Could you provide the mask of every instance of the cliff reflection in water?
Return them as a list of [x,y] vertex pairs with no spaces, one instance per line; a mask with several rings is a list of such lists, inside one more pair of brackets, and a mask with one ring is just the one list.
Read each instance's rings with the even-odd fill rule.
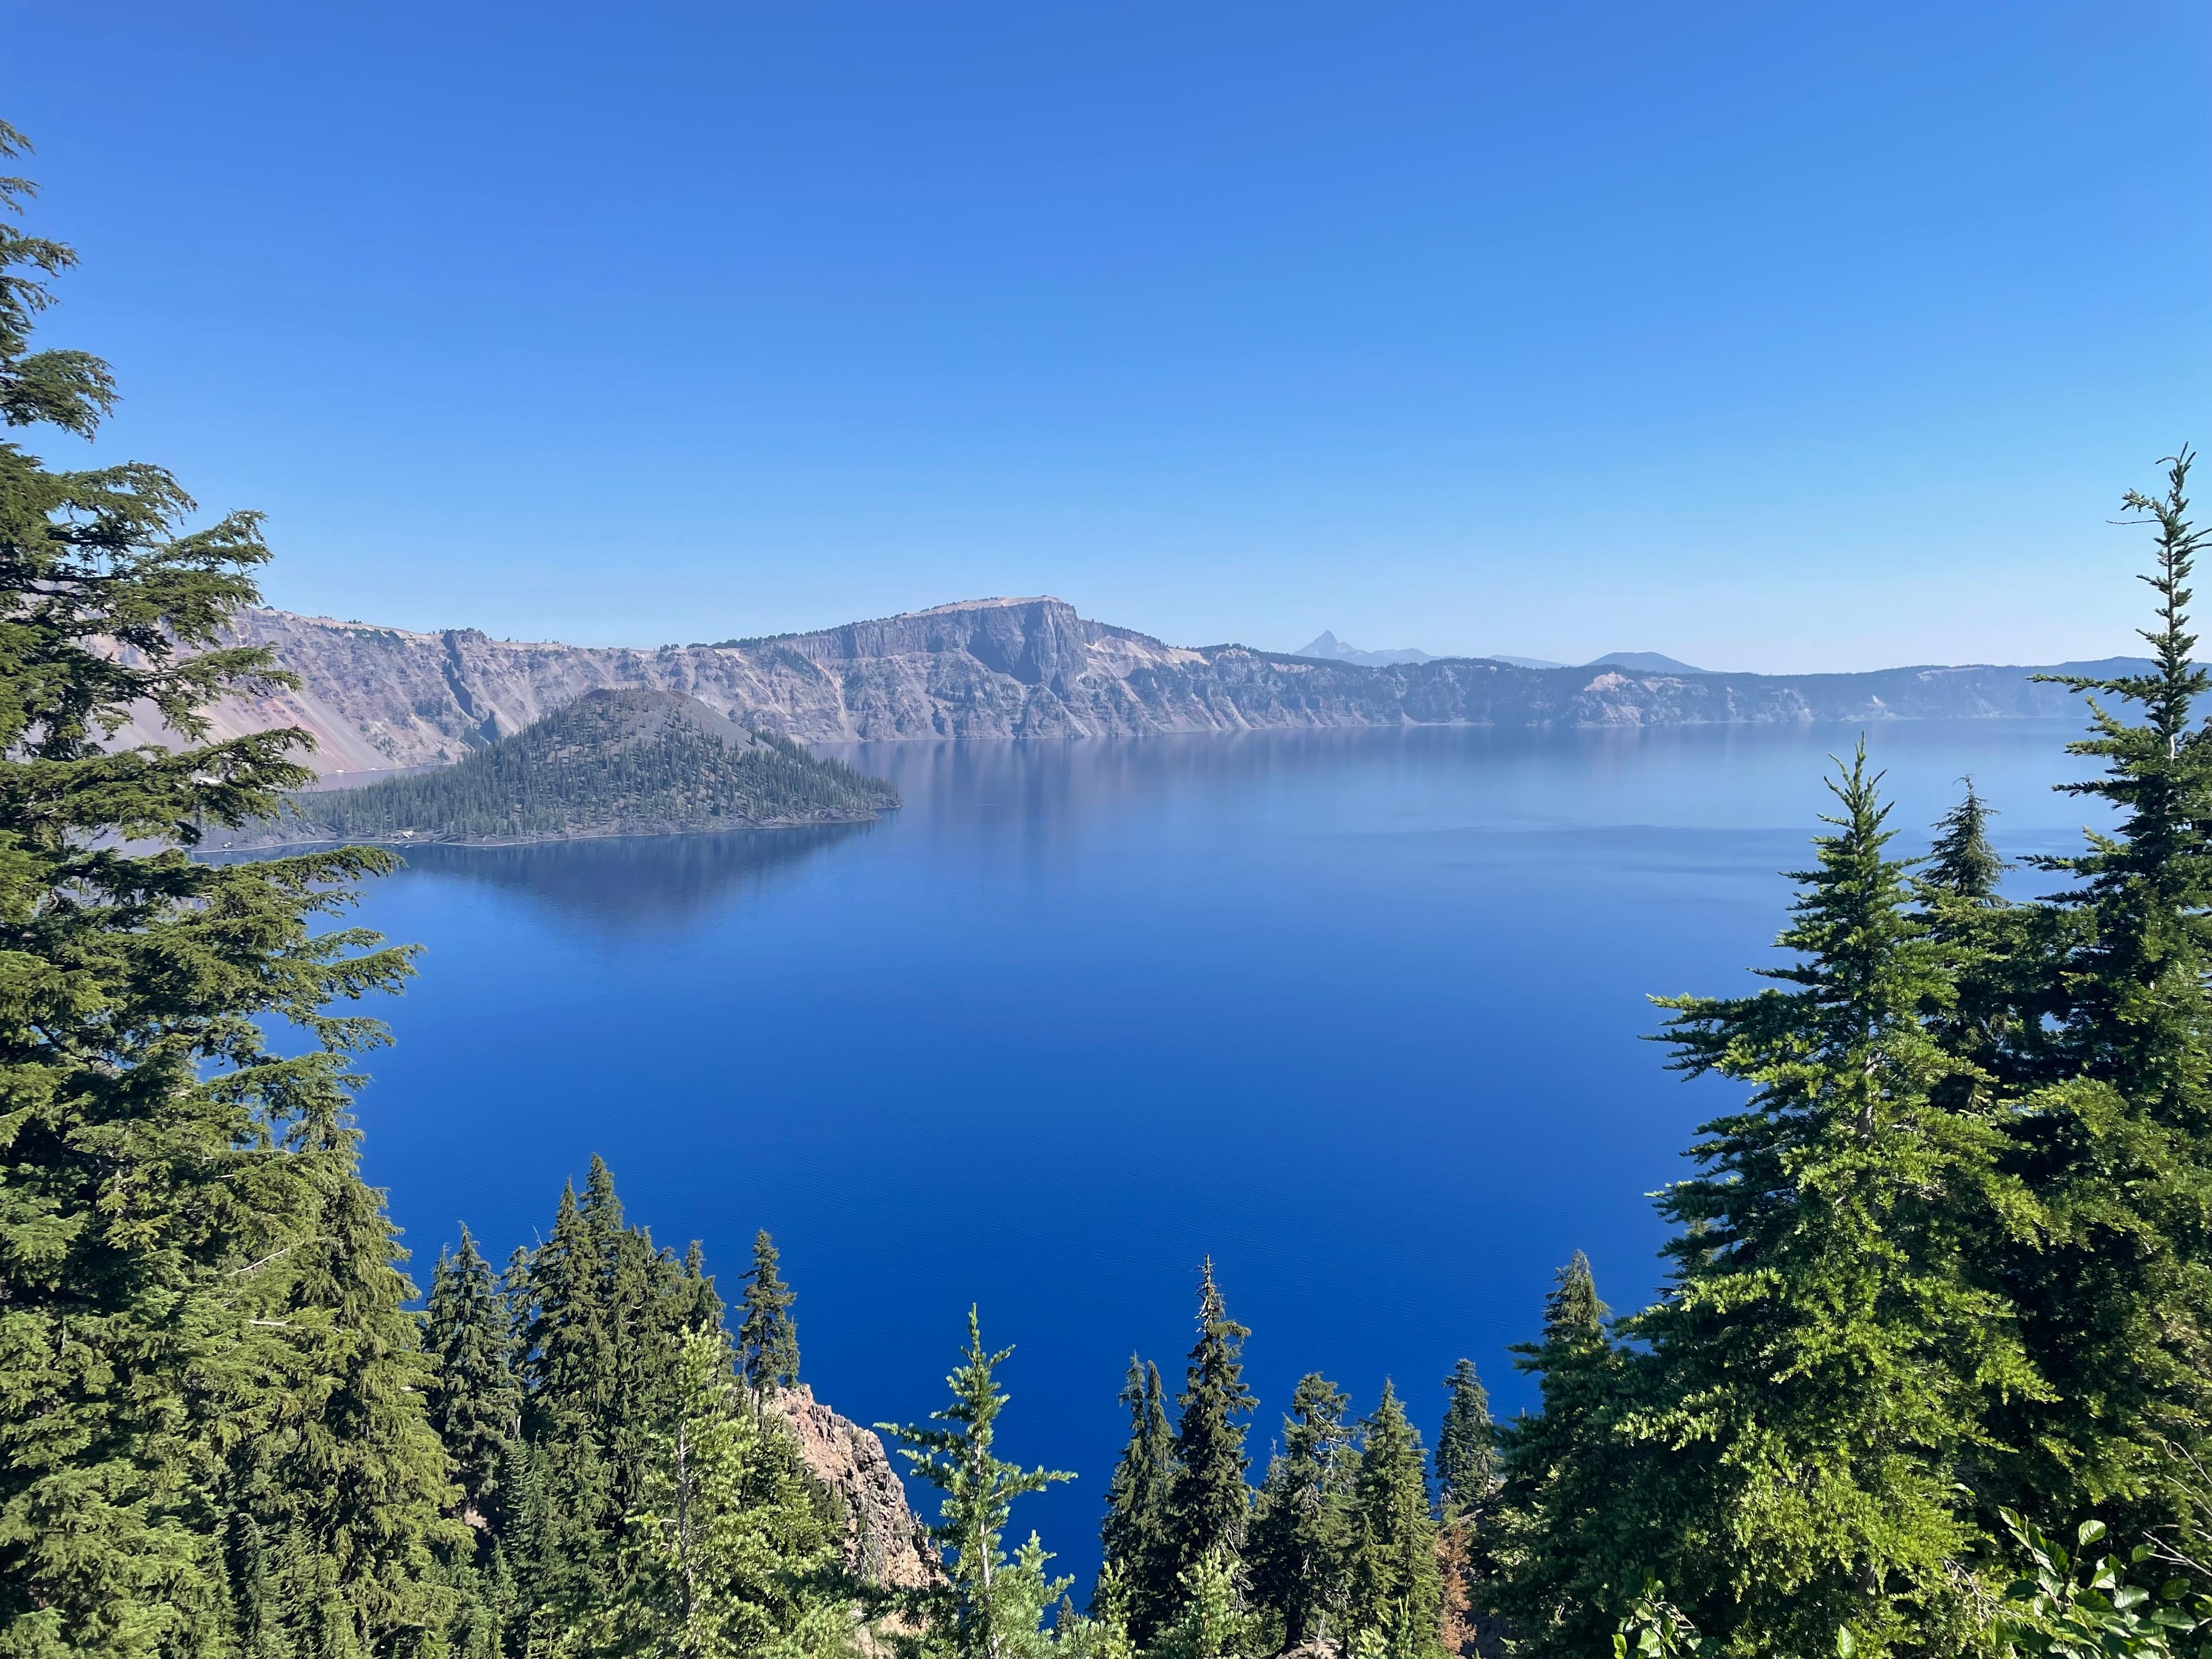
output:
[[732,901],[754,899],[787,883],[819,854],[867,834],[878,824],[861,823],[705,835],[610,837],[514,847],[418,846],[401,849],[410,871],[480,883],[525,896],[571,920],[618,932],[648,932],[694,920]]

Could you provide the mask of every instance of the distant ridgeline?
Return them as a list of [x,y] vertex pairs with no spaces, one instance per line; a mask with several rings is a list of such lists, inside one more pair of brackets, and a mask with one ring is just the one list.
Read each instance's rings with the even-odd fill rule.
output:
[[590,690],[562,709],[441,769],[387,780],[366,787],[295,794],[285,819],[268,827],[267,839],[287,841],[428,842],[502,843],[623,835],[692,832],[862,820],[901,804],[894,787],[834,760],[817,759],[788,738],[751,732],[679,692],[629,689]]

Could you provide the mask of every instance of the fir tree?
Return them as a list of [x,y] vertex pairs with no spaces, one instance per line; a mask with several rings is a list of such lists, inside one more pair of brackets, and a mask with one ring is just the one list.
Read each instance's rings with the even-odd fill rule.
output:
[[535,1490],[528,1526],[534,1535],[530,1560],[523,1571],[526,1597],[566,1618],[606,1600],[614,1589],[613,1529],[607,1426],[615,1399],[615,1340],[604,1269],[601,1238],[586,1219],[572,1185],[563,1185],[551,1234],[528,1260],[524,1293],[515,1305],[521,1324],[520,1370],[526,1390],[523,1419]]
[[737,1349],[742,1373],[757,1395],[770,1388],[795,1386],[799,1375],[799,1353],[795,1325],[788,1311],[796,1297],[779,1276],[779,1255],[767,1230],[757,1231],[753,1248],[753,1265],[746,1275]]
[[998,1418],[1009,1397],[998,1388],[994,1372],[1012,1350],[988,1351],[981,1344],[977,1311],[971,1307],[962,1362],[947,1380],[952,1400],[922,1425],[877,1425],[897,1438],[915,1474],[943,1494],[939,1517],[930,1531],[946,1559],[942,1578],[916,1597],[915,1610],[927,1622],[933,1646],[957,1659],[1038,1659],[1051,1650],[1051,1638],[1042,1628],[1043,1612],[1073,1582],[1046,1578],[1047,1555],[1034,1533],[1011,1560],[1000,1542],[1015,1499],[1075,1477],[1041,1468],[1027,1470],[998,1457],[994,1450]]
[[1958,1585],[1953,1565],[1975,1541],[1954,1471],[1984,1448],[1985,1411],[2003,1395],[2039,1392],[2006,1304],[1971,1271],[1980,1218],[2012,1207],[1997,1130],[1985,1118],[1942,1109],[1934,1092],[1960,1066],[1923,1029],[1923,1011],[1944,1000],[1941,952],[1909,908],[1905,866],[1885,852],[1893,835],[1862,749],[1832,787],[1839,804],[1778,944],[1798,960],[1764,973],[1793,988],[1739,999],[1668,998],[1674,1070],[1752,1084],[1749,1104],[1709,1124],[1693,1152],[1704,1172],[1665,1191],[1660,1208],[1681,1230],[1667,1247],[1675,1271],[1668,1294],[1632,1327],[1652,1347],[1627,1429],[1686,1457],[1666,1476],[1691,1510],[1666,1580],[1704,1588],[1696,1622],[1749,1650],[1813,1651],[1845,1626],[1871,1651],[1943,1616]]
[[[1478,1550],[1478,1567],[1520,1642],[1533,1654],[1577,1656],[1601,1650],[1613,1632],[1612,1600],[1618,1588],[1606,1575],[1620,1552],[1612,1523],[1637,1497],[1626,1480],[1625,1449],[1613,1430],[1625,1402],[1624,1357],[1606,1334],[1607,1306],[1598,1296],[1588,1257],[1579,1250],[1559,1273],[1545,1304],[1542,1341],[1514,1347],[1516,1368],[1537,1378],[1541,1407],[1502,1429],[1493,1534]],[[1649,1525],[1662,1531],[1669,1525],[1668,1510],[1661,1505]]]
[[1434,1457],[1440,1508],[1446,1517],[1467,1514],[1483,1500],[1492,1483],[1496,1460],[1496,1437],[1488,1407],[1488,1398],[1473,1360],[1462,1358],[1443,1383],[1449,1397]]
[[[313,931],[388,860],[359,849],[235,866],[194,864],[186,853],[205,823],[241,828],[311,776],[291,756],[308,740],[293,729],[210,742],[209,705],[289,684],[266,651],[223,643],[268,552],[252,514],[185,531],[195,505],[170,474],[143,463],[58,472],[12,441],[0,442],[0,1650],[48,1655],[276,1650],[299,1633],[356,1648],[440,1617],[423,1567],[438,1525],[439,1468],[421,1413],[419,1357],[380,1199],[361,1183],[345,1109],[355,1083],[346,1056],[379,1039],[374,1022],[329,1014],[330,1003],[398,986],[407,962],[362,930]],[[31,350],[32,324],[73,254],[0,220],[0,422],[90,437],[115,396],[106,366],[83,352]],[[106,748],[135,711],[156,714],[174,748]],[[32,186],[0,180],[0,207],[18,213]],[[305,1053],[272,1039],[287,1022],[306,1035]],[[0,125],[0,156],[23,153],[21,135]]]
[[[1103,1587],[1111,1574],[1116,1599],[1115,1613],[1133,1640],[1146,1644],[1172,1612],[1177,1597],[1166,1510],[1174,1469],[1174,1436],[1166,1414],[1164,1391],[1157,1365],[1132,1356],[1120,1401],[1130,1417],[1130,1435],[1108,1486],[1106,1516],[1101,1528]],[[1101,1593],[1093,1593],[1093,1616],[1105,1617]]]
[[729,1339],[720,1329],[696,1328],[683,1339],[674,1410],[653,1462],[646,1506],[627,1549],[623,1596],[590,1615],[576,1634],[582,1646],[605,1652],[665,1654],[672,1659],[736,1659],[737,1655],[829,1656],[850,1652],[856,1627],[854,1587],[846,1582],[836,1538],[809,1486],[794,1442],[777,1418],[753,1408],[735,1382]]
[[1242,1550],[1249,1504],[1244,1425],[1239,1420],[1255,1403],[1242,1376],[1241,1347],[1249,1330],[1229,1318],[1208,1257],[1202,1267],[1197,1341],[1189,1356],[1176,1444],[1176,1464],[1169,1496],[1169,1535],[1178,1577],[1218,1552],[1234,1558]]
[[1344,1607],[1347,1547],[1351,1534],[1351,1437],[1344,1420],[1348,1397],[1321,1375],[1310,1373],[1297,1382],[1283,1426],[1282,1450],[1271,1462],[1254,1509],[1248,1541],[1248,1565],[1255,1599],[1281,1619],[1285,1646],[1294,1647],[1335,1632]]
[[[2049,1404],[2019,1413],[2014,1437],[2023,1450],[2006,1494],[2029,1510],[2044,1493],[2120,1502],[2148,1521],[2160,1518],[2161,1486],[2203,1448],[2212,1403],[2212,737],[2195,711],[2212,678],[2194,662],[2188,585],[2203,536],[2190,520],[2186,489],[2192,455],[2172,458],[2164,493],[2124,498],[2154,531],[2156,623],[2143,633],[2155,659],[2142,674],[2055,677],[2090,700],[2092,734],[2069,751],[2103,763],[2100,776],[2061,788],[2110,804],[2120,819],[2114,833],[2091,835],[2081,854],[2035,862],[2074,879],[2056,908],[2076,925],[2055,981],[2058,1036],[2053,1078],[2027,1094],[2013,1120],[2020,1164],[2043,1207],[2043,1237],[2014,1254],[2010,1281],[2031,1353],[2052,1387]],[[2130,725],[2108,705],[2133,704],[2142,722]]]
[[502,1488],[512,1444],[520,1432],[520,1395],[510,1364],[509,1317],[498,1282],[465,1225],[458,1249],[440,1256],[424,1310],[425,1344],[436,1366],[428,1400],[429,1419],[444,1447],[464,1517],[488,1532],[498,1526],[503,1505]]
[[1441,1652],[1438,1633],[1443,1599],[1437,1528],[1431,1516],[1426,1486],[1424,1448],[1387,1380],[1382,1400],[1364,1424],[1352,1507],[1348,1567],[1347,1628],[1355,1644],[1364,1636],[1371,1650],[1395,1659],[1431,1659]]

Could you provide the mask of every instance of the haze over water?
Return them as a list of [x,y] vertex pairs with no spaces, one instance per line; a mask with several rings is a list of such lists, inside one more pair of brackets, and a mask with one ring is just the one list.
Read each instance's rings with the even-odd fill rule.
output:
[[[981,1304],[987,1340],[1015,1344],[1005,1450],[1082,1477],[1016,1512],[1088,1587],[1104,1485],[1126,1425],[1113,1399],[1133,1349],[1179,1382],[1200,1258],[1213,1255],[1261,1400],[1251,1442],[1261,1465],[1297,1375],[1324,1370],[1367,1411],[1389,1372],[1432,1440],[1444,1373],[1462,1353],[1478,1361],[1502,1416],[1526,1398],[1503,1348],[1533,1334],[1553,1270],[1579,1247],[1617,1310],[1650,1295],[1661,1231],[1644,1195],[1686,1170],[1678,1152],[1729,1092],[1667,1074],[1647,993],[1741,991],[1764,962],[1826,798],[1820,777],[1855,730],[1734,728],[1541,733],[1424,728],[1069,742],[860,745],[842,754],[904,792],[902,812],[857,828],[490,849],[422,848],[362,907],[370,926],[428,947],[361,1107],[369,1176],[388,1188],[419,1279],[465,1218],[495,1262],[549,1224],[561,1183],[605,1156],[630,1215],[676,1249],[699,1237],[732,1300],[754,1229],[774,1231],[796,1290],[806,1381],[858,1421],[915,1419],[939,1404],[967,1304]],[[2092,809],[2048,787],[2086,769],[2061,752],[2075,721],[1894,723],[1868,733],[1912,851],[1972,772],[2007,855],[2070,849]]]

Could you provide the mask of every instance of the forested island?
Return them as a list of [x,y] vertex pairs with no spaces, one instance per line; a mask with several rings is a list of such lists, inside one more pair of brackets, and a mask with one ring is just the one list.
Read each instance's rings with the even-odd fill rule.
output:
[[627,689],[593,690],[511,736],[476,749],[452,766],[385,780],[365,787],[293,793],[275,818],[212,840],[218,848],[293,842],[433,842],[498,845],[612,836],[690,833],[863,820],[900,805],[896,790],[834,759],[818,759],[778,734],[753,732],[678,692]]
[[[1475,1366],[1456,1367],[1433,1451],[1387,1384],[1364,1413],[1318,1373],[1282,1402],[1279,1454],[1255,1470],[1239,1325],[1212,1263],[1195,1264],[1198,1316],[1179,1388],[1140,1357],[1122,1383],[1129,1440],[1106,1486],[1097,1583],[1054,1578],[1045,1542],[1008,1543],[1018,1501],[1064,1475],[997,1455],[1002,1358],[971,1314],[938,1413],[888,1431],[937,1509],[924,1547],[860,1436],[804,1395],[793,1290],[763,1234],[731,1318],[702,1252],[671,1253],[624,1218],[604,1165],[559,1200],[550,1231],[495,1271],[465,1234],[438,1263],[420,1310],[351,1115],[357,1056],[383,1036],[353,1005],[405,982],[409,951],[333,921],[393,855],[358,845],[247,861],[195,860],[197,847],[265,820],[311,779],[295,730],[213,733],[221,700],[282,691],[285,671],[230,632],[270,553],[250,512],[190,529],[191,499],[154,465],[59,471],[10,441],[0,454],[0,1655],[54,1659],[741,1659],[913,1654],[916,1659],[1446,1659],[1449,1655],[2203,1655],[2212,1636],[2212,739],[2187,612],[2194,556],[2185,452],[2156,493],[2125,498],[2153,539],[2148,666],[2062,679],[2091,701],[2082,794],[2115,808],[2114,827],[2040,868],[2055,890],[2010,902],[1972,787],[1911,860],[1863,755],[1844,762],[1760,994],[1663,1001],[1672,1066],[1740,1085],[1690,1151],[1696,1172],[1662,1194],[1670,1278],[1654,1305],[1613,1317],[1582,1259],[1565,1266],[1513,1362],[1534,1380],[1536,1409],[1493,1424]],[[115,394],[100,359],[28,343],[68,250],[0,222],[0,416],[89,438]],[[114,745],[124,722],[149,706],[185,747]]]

